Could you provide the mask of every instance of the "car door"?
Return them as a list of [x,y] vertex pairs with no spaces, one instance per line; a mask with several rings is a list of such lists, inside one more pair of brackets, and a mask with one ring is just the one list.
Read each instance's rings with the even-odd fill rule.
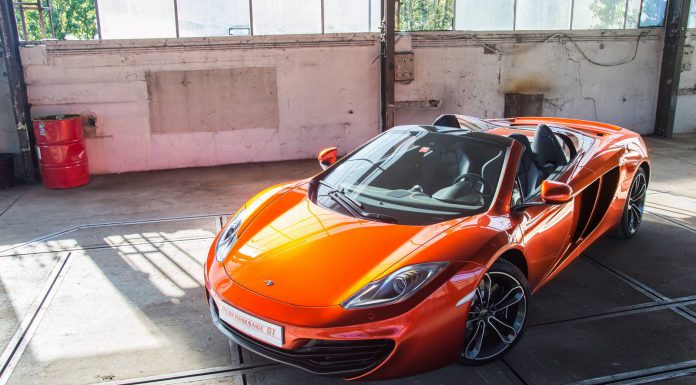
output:
[[[530,285],[534,288],[545,280],[569,249],[574,221],[573,216],[574,205],[572,201],[561,205],[541,205],[528,207],[522,210],[512,210],[511,219],[518,224],[518,229],[521,236],[528,267]],[[523,203],[542,203],[540,193],[526,198]],[[513,191],[513,199],[518,201],[511,203],[513,207],[519,204],[524,199],[520,192]],[[519,183],[515,183],[515,189],[519,189]]]

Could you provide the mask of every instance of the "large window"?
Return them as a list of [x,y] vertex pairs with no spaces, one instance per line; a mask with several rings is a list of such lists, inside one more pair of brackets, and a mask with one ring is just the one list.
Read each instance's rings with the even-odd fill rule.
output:
[[[667,0],[506,0],[490,0],[486,1],[466,0],[455,0],[454,29],[459,30],[484,31],[511,30],[572,30],[599,29],[634,29],[639,27],[660,27],[664,25]],[[692,25],[696,26],[696,16],[692,16]]]
[[[382,22],[382,0],[42,0],[32,1],[12,0],[20,36],[25,41],[42,40],[47,38],[68,39],[113,39],[195,37],[216,36],[379,32]],[[664,27],[668,0],[394,0],[396,7],[396,24],[399,31],[442,31],[446,30],[477,31],[621,29]],[[696,0],[691,0],[692,10],[689,19],[689,28],[696,28]]]

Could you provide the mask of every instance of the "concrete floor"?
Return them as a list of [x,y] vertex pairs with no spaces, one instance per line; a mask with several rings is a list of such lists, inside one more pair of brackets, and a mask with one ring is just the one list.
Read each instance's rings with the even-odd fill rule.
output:
[[[230,212],[261,189],[278,182],[306,177],[319,171],[314,160],[256,165],[246,165],[95,177],[90,186],[68,191],[48,191],[39,186],[21,186],[0,192],[0,352],[0,384],[182,383],[207,384],[334,384],[342,381],[312,376],[295,369],[272,363],[229,344],[211,324],[203,295],[200,266],[217,229]],[[654,161],[652,181],[643,228],[632,241],[601,240],[534,298],[529,328],[520,344],[500,362],[475,368],[454,366],[388,384],[594,384],[625,383],[696,384],[696,202],[696,137],[673,140],[648,139]]]

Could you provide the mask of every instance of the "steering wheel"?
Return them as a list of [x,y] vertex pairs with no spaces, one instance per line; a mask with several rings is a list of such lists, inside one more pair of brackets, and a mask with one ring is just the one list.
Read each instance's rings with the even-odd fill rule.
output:
[[453,182],[453,185],[462,182],[466,182],[470,186],[472,190],[479,192],[483,197],[488,198],[492,196],[493,192],[493,188],[490,183],[481,176],[477,174],[471,173],[466,173],[456,177]]

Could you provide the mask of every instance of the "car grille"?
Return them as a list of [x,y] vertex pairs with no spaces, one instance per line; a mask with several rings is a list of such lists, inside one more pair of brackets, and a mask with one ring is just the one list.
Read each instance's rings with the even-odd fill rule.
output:
[[302,347],[294,350],[281,349],[251,338],[231,327],[219,318],[217,308],[211,299],[211,315],[216,326],[226,335],[236,343],[249,350],[273,360],[300,368],[316,374],[347,378],[356,377],[367,373],[379,365],[390,355],[394,348],[394,341],[385,339],[373,340],[311,340]]

